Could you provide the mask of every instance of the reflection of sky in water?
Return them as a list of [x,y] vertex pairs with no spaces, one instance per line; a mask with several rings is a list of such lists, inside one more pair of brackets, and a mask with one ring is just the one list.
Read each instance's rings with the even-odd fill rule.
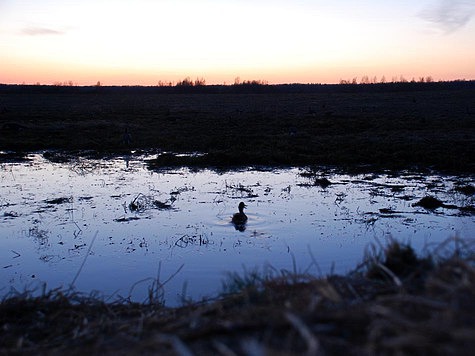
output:
[[[47,282],[49,288],[69,285],[78,271],[97,231],[90,254],[74,285],[81,291],[98,290],[106,294],[128,295],[134,283],[157,276],[159,268],[161,282],[185,265],[165,286],[167,304],[176,304],[186,283],[187,296],[195,299],[218,292],[226,271],[240,271],[269,264],[277,269],[293,269],[292,258],[296,261],[298,270],[327,274],[332,268],[340,274],[356,267],[368,243],[383,242],[392,237],[409,242],[419,249],[452,236],[473,237],[475,226],[473,216],[459,216],[459,210],[439,209],[432,212],[411,205],[429,193],[450,204],[463,205],[474,203],[452,189],[455,177],[424,177],[415,175],[402,177],[326,175],[333,184],[326,189],[308,185],[313,180],[300,176],[297,169],[273,171],[232,172],[220,174],[210,171],[195,172],[180,170],[167,173],[153,173],[145,169],[142,162],[132,160],[127,167],[123,161],[79,161],[71,165],[50,163],[35,155],[31,164],[2,164],[0,172],[0,276],[1,294],[5,294],[11,286],[20,289],[37,286],[41,282]],[[242,199],[247,205],[248,224],[244,232],[236,231],[229,220]],[[132,296],[137,300],[144,300],[150,281],[136,284]],[[172,204],[172,210],[160,210],[154,205],[156,201]],[[131,212],[128,205],[133,201],[139,204],[139,211]],[[383,207],[397,212],[383,216],[378,212]],[[69,198],[60,204],[52,201],[59,198]]]

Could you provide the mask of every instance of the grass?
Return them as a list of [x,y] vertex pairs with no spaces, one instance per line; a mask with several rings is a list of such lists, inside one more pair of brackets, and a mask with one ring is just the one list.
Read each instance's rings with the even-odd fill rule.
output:
[[94,297],[85,297],[73,292],[51,291],[35,297],[27,293],[9,296],[0,303],[0,325],[2,332],[0,343],[0,354],[61,354],[111,354],[150,353],[191,355],[196,354],[338,354],[345,353],[350,355],[407,354],[464,355],[475,346],[475,251],[473,241],[453,238],[438,246],[425,256],[417,256],[409,245],[393,242],[382,248],[375,248],[355,271],[345,276],[314,277],[287,271],[274,271],[265,274],[251,269],[242,275],[231,274],[227,282],[233,292],[208,303],[188,303],[179,308],[166,308],[160,303],[109,302]]

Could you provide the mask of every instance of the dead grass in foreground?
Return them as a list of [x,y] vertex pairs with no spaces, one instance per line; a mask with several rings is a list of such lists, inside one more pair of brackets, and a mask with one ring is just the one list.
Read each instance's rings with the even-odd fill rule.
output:
[[283,274],[279,277],[265,278],[241,288],[239,292],[209,303],[188,305],[180,308],[165,308],[158,304],[106,303],[100,300],[54,291],[37,298],[19,295],[3,300],[0,305],[0,354],[155,354],[202,355],[207,354],[230,355],[250,354],[254,355],[325,354],[369,355],[379,354],[469,355],[475,346],[475,254],[472,243],[454,238],[441,245],[426,258],[417,257],[409,246],[393,242],[383,250],[372,254],[356,271],[346,276],[330,276],[326,278],[289,274]]

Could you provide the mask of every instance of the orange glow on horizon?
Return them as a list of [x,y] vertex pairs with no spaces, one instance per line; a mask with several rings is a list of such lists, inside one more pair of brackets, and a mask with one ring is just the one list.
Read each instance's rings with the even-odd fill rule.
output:
[[132,85],[154,86],[161,82],[166,83],[170,82],[175,83],[189,76],[193,81],[197,78],[204,78],[207,84],[232,84],[237,76],[242,80],[262,80],[270,84],[311,83],[318,83],[327,84],[338,83],[342,80],[351,80],[356,77],[360,81],[363,76],[367,76],[372,80],[375,76],[379,82],[383,76],[387,81],[402,77],[408,80],[431,76],[435,81],[466,80],[475,80],[475,71],[470,58],[463,58],[458,61],[459,65],[453,66],[455,59],[451,58],[446,58],[441,69],[436,63],[405,63],[404,66],[396,63],[386,65],[382,64],[351,66],[342,64],[338,65],[328,65],[322,69],[320,65],[302,67],[246,68],[240,70],[224,69],[196,71],[191,68],[187,69],[164,70],[144,68],[109,68],[102,66],[69,65],[61,62],[36,61],[34,65],[29,64],[30,59],[12,58],[3,59],[2,66],[10,70],[0,72],[0,84],[34,84],[38,83],[48,85],[59,83],[71,82],[75,85],[94,85],[99,81],[104,85]]
[[424,5],[413,2],[392,3],[370,0],[362,4],[303,0],[298,3],[266,0],[244,1],[184,0],[180,2],[143,0],[114,2],[85,0],[73,3],[50,0],[34,2],[2,1],[0,15],[0,84],[49,84],[71,82],[77,85],[94,85],[99,81],[105,85],[156,85],[160,82],[176,82],[187,78],[204,78],[207,84],[232,84],[237,76],[244,80],[263,80],[270,84],[289,83],[334,83],[365,77],[390,80],[395,77],[408,79],[431,76],[435,80],[475,80],[475,45],[475,5],[468,2],[453,2],[449,18],[442,16],[438,1]]
[[160,83],[175,83],[189,77],[193,81],[198,78],[204,78],[207,85],[233,84],[236,78],[242,80],[257,80],[264,81],[270,84],[291,84],[296,83],[307,84],[311,83],[318,84],[336,84],[343,80],[352,80],[356,78],[359,83],[364,76],[379,83],[384,76],[386,81],[403,78],[407,80],[413,79],[417,80],[421,77],[431,77],[436,81],[469,80],[475,80],[475,76],[469,69],[461,70],[447,70],[436,72],[426,68],[402,71],[395,68],[391,71],[385,72],[381,71],[373,72],[351,68],[332,68],[321,72],[316,69],[299,69],[276,71],[275,72],[254,70],[236,72],[236,74],[229,75],[218,73],[201,74],[175,73],[168,73],[160,74],[152,72],[124,70],[104,70],[96,69],[77,72],[66,67],[60,67],[52,65],[44,65],[33,68],[26,64],[16,63],[15,68],[20,72],[9,72],[0,74],[0,84],[34,84],[51,85],[59,83],[72,83],[79,86],[95,85],[99,81],[102,85],[131,86],[154,86]]

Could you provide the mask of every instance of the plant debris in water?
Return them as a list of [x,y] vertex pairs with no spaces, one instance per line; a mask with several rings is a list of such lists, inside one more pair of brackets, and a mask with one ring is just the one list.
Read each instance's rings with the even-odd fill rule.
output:
[[166,308],[152,298],[150,303],[113,302],[108,303],[101,299],[57,290],[35,297],[28,293],[12,294],[0,303],[1,354],[85,354],[145,353],[150,354],[222,354],[227,355],[250,354],[346,354],[350,355],[399,354],[464,355],[475,347],[475,256],[473,242],[454,238],[436,248],[431,256],[422,258],[417,256],[410,246],[393,241],[383,251],[369,255],[360,267],[346,276],[330,276],[322,278],[282,271],[270,277],[252,271],[243,277],[232,279],[239,282],[233,293],[205,303],[191,303],[179,308]]
[[3,213],[3,217],[8,218],[15,218],[20,216],[19,214],[13,211],[8,211],[10,212],[5,212]]
[[465,195],[469,196],[473,196],[475,193],[475,187],[472,185],[457,185],[455,188],[455,190]]
[[167,210],[172,209],[172,205],[165,202],[162,202],[158,200],[155,200],[153,203],[156,208],[162,210]]
[[[161,210],[168,210],[173,209],[172,204],[155,199],[151,196],[140,193],[129,203],[128,207],[131,212],[143,212],[149,209],[155,208]],[[176,199],[173,192],[171,194],[170,202],[174,202]]]
[[140,220],[140,218],[135,216],[131,216],[133,217],[122,217],[115,219],[114,220],[114,221],[119,222],[128,222],[133,221]]
[[314,184],[315,186],[319,186],[323,188],[326,188],[332,184],[327,178],[317,178],[316,180],[315,178]]
[[61,204],[70,203],[72,202],[72,198],[70,197],[58,197],[60,198],[48,199],[50,200],[45,200],[45,203],[53,205],[57,205]]

